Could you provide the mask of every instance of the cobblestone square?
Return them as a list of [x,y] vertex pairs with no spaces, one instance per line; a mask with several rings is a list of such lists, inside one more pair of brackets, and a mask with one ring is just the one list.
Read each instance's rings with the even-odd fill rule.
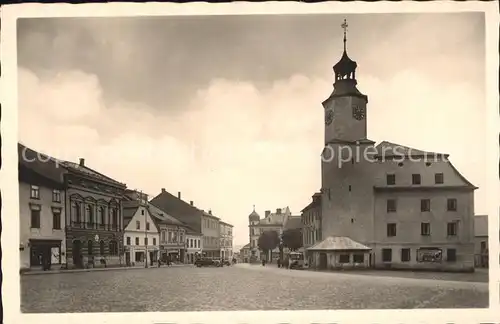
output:
[[468,308],[489,307],[488,283],[429,279],[420,279],[371,274],[367,275],[352,273],[301,271],[279,269],[274,266],[239,264],[231,267],[211,268],[180,267],[120,270],[42,275],[26,275],[21,277],[21,309],[25,313],[113,312],[196,311],[265,310],[315,310],[338,309],[401,309],[424,308]]

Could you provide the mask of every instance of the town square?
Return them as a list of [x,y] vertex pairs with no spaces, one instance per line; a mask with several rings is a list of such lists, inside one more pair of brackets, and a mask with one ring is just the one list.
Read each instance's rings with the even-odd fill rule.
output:
[[[489,307],[490,218],[487,191],[486,149],[477,146],[485,137],[484,32],[485,19],[481,11],[456,14],[262,15],[211,17],[155,17],[18,19],[19,128],[18,155],[20,305],[22,313],[129,312],[463,308]],[[467,67],[467,78],[456,72],[456,66]],[[30,44],[36,41],[42,48],[34,55]],[[428,33],[436,33],[437,42],[428,42]],[[466,42],[470,51],[457,50]],[[443,23],[437,31],[431,25]],[[374,39],[386,39],[382,45]]]

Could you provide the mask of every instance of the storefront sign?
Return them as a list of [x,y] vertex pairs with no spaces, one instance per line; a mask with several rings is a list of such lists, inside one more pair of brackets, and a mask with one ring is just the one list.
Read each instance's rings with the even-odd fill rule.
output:
[[417,261],[420,262],[441,262],[442,260],[442,251],[441,249],[433,248],[428,248],[424,249],[418,249],[417,252]]

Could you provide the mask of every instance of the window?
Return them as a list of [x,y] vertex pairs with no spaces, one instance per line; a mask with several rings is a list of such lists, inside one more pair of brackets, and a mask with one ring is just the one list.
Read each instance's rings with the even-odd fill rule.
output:
[[146,224],[146,230],[149,231],[150,229],[150,224],[148,221]]
[[126,243],[127,245],[131,245],[131,238],[129,237],[126,238]]
[[421,175],[419,174],[412,174],[412,184],[416,185],[420,185],[421,183]]
[[396,212],[397,207],[396,204],[396,200],[394,199],[388,199],[387,202],[387,210],[388,214],[390,212]]
[[103,240],[101,240],[100,243],[100,254],[102,257],[105,253],[105,244]]
[[85,208],[87,224],[90,225],[92,225],[94,223],[93,214],[93,206],[89,205],[86,205]]
[[89,240],[88,243],[87,249],[88,255],[92,255],[93,253],[93,244],[92,240]]
[[31,228],[40,228],[40,209],[31,209]]
[[113,228],[117,229],[119,224],[118,223],[118,210],[115,208],[114,207],[111,211],[112,219],[112,224]]
[[139,239],[137,236],[135,239],[135,245],[139,245]]
[[184,235],[181,231],[181,233],[179,233],[179,242],[182,243],[184,242]]
[[353,257],[353,262],[356,263],[364,263],[364,254],[354,254]]
[[450,236],[455,236],[457,235],[458,223],[456,222],[451,222],[447,224],[447,235]]
[[194,240],[194,248],[198,248],[198,247],[199,243],[198,245],[199,240]]
[[392,249],[382,249],[382,261],[385,262],[392,262]]
[[442,173],[436,173],[435,176],[435,184],[443,184],[444,182],[444,174]]
[[339,257],[339,263],[343,264],[351,262],[350,261],[350,255],[348,254],[340,254]]
[[485,241],[481,241],[480,244],[480,248],[481,252],[486,252],[487,248],[487,242]]
[[153,238],[153,245],[156,245],[156,238]]
[[140,228],[140,221],[136,221],[136,229],[139,230]]
[[388,174],[387,176],[386,174],[386,179],[387,185],[395,185],[396,183],[396,179],[395,174]]
[[60,230],[61,228],[61,211],[59,210],[54,210],[52,211],[53,215],[53,229]]
[[71,214],[72,212],[72,218],[76,223],[80,223],[81,221],[81,208],[79,203],[73,201],[71,209],[72,208]]
[[53,202],[57,202],[60,203],[61,201],[61,194],[60,190],[58,190],[54,189],[52,195],[52,200]]
[[172,233],[170,230],[168,233],[168,242],[172,242]]
[[31,185],[30,196],[31,199],[40,199],[40,191],[39,187],[35,185]]
[[141,210],[141,215],[144,215],[144,210]]
[[118,245],[116,241],[112,240],[112,242],[111,240],[109,244],[109,248],[110,252],[109,250],[110,255],[118,255]]
[[388,237],[392,237],[396,236],[396,224],[394,223],[389,223],[391,224],[387,224],[387,235]]
[[430,210],[430,199],[421,199],[421,212],[429,212]]
[[447,210],[450,211],[456,211],[457,209],[457,200],[453,198],[451,198],[447,200]]
[[97,214],[98,219],[97,220],[98,224],[104,225],[105,223],[104,211],[104,207],[100,206],[102,207],[98,207],[98,216]]
[[430,234],[430,223],[421,223],[421,235],[424,236],[429,236]]
[[409,262],[411,259],[411,249],[407,248],[403,248],[402,250],[401,248],[401,261],[404,262]]
[[148,245],[148,239],[146,236],[144,239],[144,245]]
[[456,262],[457,258],[456,253],[456,249],[447,249],[447,261],[450,262]]

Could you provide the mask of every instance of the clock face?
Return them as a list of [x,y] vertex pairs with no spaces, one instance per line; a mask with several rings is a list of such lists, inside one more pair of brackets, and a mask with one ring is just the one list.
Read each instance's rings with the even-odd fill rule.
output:
[[353,105],[352,108],[353,117],[357,120],[363,120],[365,117],[365,110],[364,108],[357,105]]
[[327,111],[326,109],[325,116],[325,125],[330,125],[332,123],[333,119],[333,111],[332,109],[328,109]]

